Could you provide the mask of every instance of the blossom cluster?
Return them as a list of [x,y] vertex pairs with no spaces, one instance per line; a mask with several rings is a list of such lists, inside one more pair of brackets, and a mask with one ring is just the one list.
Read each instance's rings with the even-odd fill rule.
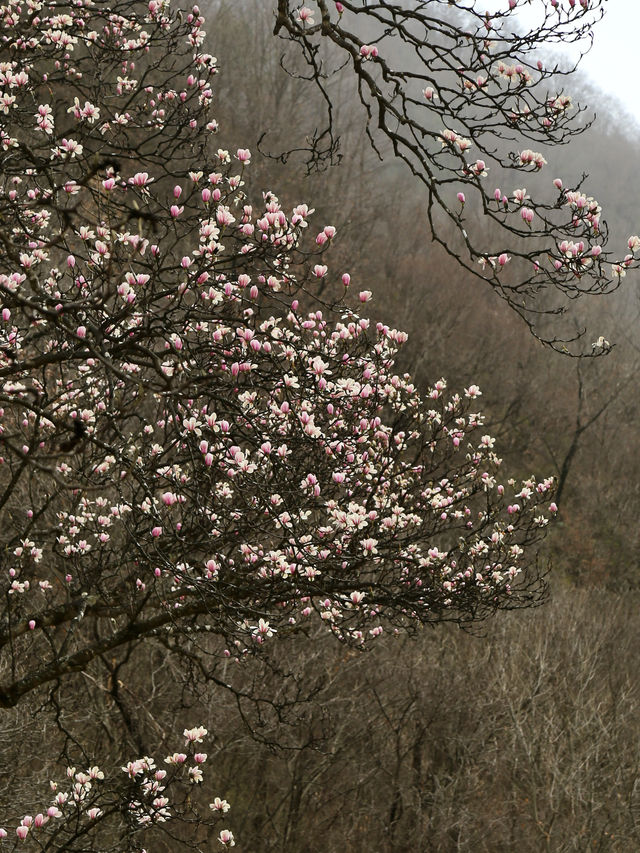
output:
[[[0,291],[1,426],[5,450],[0,465],[20,466],[58,496],[54,504],[34,500],[11,549],[13,559],[4,583],[15,598],[16,631],[37,649],[52,608],[70,594],[85,619],[116,605],[120,595],[145,596],[147,610],[168,632],[179,615],[218,613],[214,628],[242,649],[259,645],[315,614],[339,638],[360,643],[379,634],[382,626],[476,616],[518,598],[519,578],[549,516],[550,481],[525,480],[524,487],[500,476],[500,461],[473,405],[480,392],[472,384],[465,394],[449,393],[443,379],[420,393],[408,375],[395,372],[394,360],[407,335],[379,322],[375,327],[353,307],[350,274],[333,270],[324,257],[338,233],[328,224],[306,239],[314,211],[304,202],[286,211],[273,191],[252,205],[242,189],[252,153],[247,149],[228,150],[205,141],[212,124],[210,80],[215,59],[199,52],[203,23],[196,6],[181,34],[194,54],[173,87],[139,87],[134,76],[136,51],[146,55],[154,27],[169,27],[165,6],[155,3],[144,22],[108,11],[109,35],[89,36],[88,42],[114,51],[113,96],[98,105],[74,89],[64,107],[66,126],[59,133],[49,111],[31,112],[33,145],[42,138],[47,164],[36,158],[7,173],[0,204],[14,223],[12,247],[5,246]],[[26,134],[27,105],[15,96],[16,133]],[[464,151],[466,139],[444,130],[441,143]],[[314,292],[320,280],[337,294],[322,306]],[[169,141],[145,155],[144,134]],[[134,144],[140,154],[134,165],[117,155]],[[62,28],[82,38],[76,18]],[[500,268],[510,260],[506,252],[489,261]],[[469,166],[477,177],[485,172],[483,160]],[[355,303],[369,301],[371,292],[361,289]],[[29,76],[37,75],[36,59],[28,59]],[[516,205],[525,201],[526,190],[514,191]],[[127,81],[122,76],[122,53],[127,55]],[[192,141],[204,139],[198,160]]]
[[[153,758],[146,756],[129,762],[121,768],[128,782],[123,786],[113,777],[105,778],[105,773],[99,766],[93,766],[84,771],[70,765],[66,770],[67,784],[50,781],[50,788],[53,795],[50,805],[35,815],[24,815],[14,830],[19,841],[32,841],[40,849],[53,835],[58,839],[72,838],[79,828],[82,834],[86,833],[85,826],[109,821],[116,814],[123,810],[137,829],[147,830],[150,826],[181,818],[181,806],[177,801],[173,811],[169,795],[171,789],[179,786],[184,765],[188,768],[187,777],[190,784],[203,782],[202,770],[207,754],[175,753],[164,758],[164,763],[169,766],[169,770],[158,768]],[[208,734],[205,727],[197,727],[183,732],[187,748],[199,743]],[[226,800],[216,796],[210,806],[213,819],[227,813],[230,807]],[[234,846],[233,834],[228,829],[222,829],[218,839],[225,846]],[[0,841],[8,839],[9,833],[6,828],[0,826]]]

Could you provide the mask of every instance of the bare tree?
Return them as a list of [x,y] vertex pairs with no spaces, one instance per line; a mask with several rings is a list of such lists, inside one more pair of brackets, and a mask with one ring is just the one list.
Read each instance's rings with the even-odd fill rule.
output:
[[[608,235],[600,205],[583,189],[584,175],[566,185],[559,177],[536,180],[556,146],[565,144],[588,127],[563,87],[563,77],[575,68],[544,67],[540,48],[569,43],[589,46],[592,26],[602,14],[603,2],[571,2],[568,9],[556,0],[538,2],[538,22],[527,28],[517,17],[517,2],[491,14],[476,0],[452,3],[447,0],[419,0],[415,2],[313,2],[306,6],[286,0],[277,0],[275,34],[296,44],[308,66],[308,77],[320,90],[327,106],[327,126],[310,137],[309,165],[322,166],[334,156],[338,144],[330,85],[334,77],[352,72],[367,119],[367,132],[375,150],[383,140],[427,191],[427,217],[432,236],[469,272],[484,279],[521,316],[538,339],[560,351],[593,355],[608,350],[601,336],[594,348],[579,345],[585,330],[560,332],[556,319],[580,294],[603,294],[617,288],[628,267],[634,266],[640,239],[629,237],[629,254],[616,258],[603,252]],[[518,185],[501,190],[496,184],[509,181]]]

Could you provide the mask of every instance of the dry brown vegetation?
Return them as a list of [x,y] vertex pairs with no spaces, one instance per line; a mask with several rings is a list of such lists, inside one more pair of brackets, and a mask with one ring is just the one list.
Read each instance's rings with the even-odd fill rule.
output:
[[[626,853],[640,849],[640,692],[636,668],[640,647],[640,531],[640,463],[636,452],[638,412],[636,376],[640,360],[639,303],[634,282],[606,299],[575,305],[576,326],[594,326],[617,346],[604,358],[582,361],[566,359],[542,347],[491,289],[470,278],[441,250],[429,244],[421,195],[396,162],[380,163],[366,147],[362,126],[349,110],[350,91],[334,91],[343,141],[344,162],[320,174],[306,175],[303,162],[263,159],[253,168],[253,189],[273,189],[288,202],[312,201],[319,226],[331,221],[338,229],[333,263],[350,270],[356,283],[373,291],[372,315],[411,333],[403,361],[423,385],[444,374],[454,386],[477,381],[496,436],[515,475],[552,474],[561,482],[560,513],[545,553],[553,565],[549,602],[532,612],[501,615],[471,635],[449,626],[422,630],[418,637],[384,636],[370,652],[357,653],[320,634],[281,640],[266,659],[213,665],[206,678],[198,667],[177,666],[163,648],[141,646],[104,655],[68,680],[62,693],[42,688],[28,707],[3,710],[0,725],[5,772],[0,772],[0,801],[36,810],[40,797],[32,778],[48,779],[54,771],[40,755],[43,733],[55,758],[74,750],[95,764],[127,752],[145,754],[171,731],[200,720],[215,736],[209,751],[217,788],[232,804],[229,820],[241,850],[289,853],[541,853]],[[281,70],[268,10],[247,15],[247,3],[220,0],[211,7],[210,41],[222,67],[219,101],[223,144],[254,147],[262,132],[270,131],[262,146],[277,153],[281,128],[313,129],[316,104],[299,82]],[[604,154],[616,163],[615,183],[602,179],[600,196],[613,213],[609,225],[625,239],[640,228],[634,206],[637,150],[632,140],[611,137],[598,126],[558,161],[558,169],[592,172],[597,186]],[[201,837],[199,850],[216,850],[216,840]],[[169,837],[152,848],[155,853],[172,850]]]
[[[633,283],[606,300],[582,301],[575,309],[576,325],[595,325],[617,345],[607,358],[578,363],[543,350],[488,288],[466,278],[451,260],[428,243],[419,192],[393,162],[380,163],[364,149],[360,126],[344,119],[344,164],[319,176],[296,177],[293,167],[264,162],[264,184],[283,186],[283,195],[304,192],[318,200],[319,215],[338,225],[353,274],[375,294],[372,312],[411,333],[405,361],[423,382],[443,374],[453,381],[478,381],[509,462],[523,473],[533,470],[552,473],[562,481],[561,513],[549,546],[554,578],[549,602],[542,610],[498,619],[480,638],[449,629],[427,634],[418,642],[389,638],[371,654],[353,657],[317,643],[286,655],[314,673],[325,672],[325,684],[300,738],[303,743],[319,726],[326,741],[317,749],[294,752],[239,748],[225,750],[225,771],[241,790],[253,791],[246,813],[247,849],[347,851],[630,851],[640,847],[638,686],[635,667],[640,626],[637,611],[639,481],[636,445],[638,405],[635,389],[640,346],[637,321],[640,307]],[[565,151],[554,152],[553,174],[589,173],[598,196],[609,210],[609,227],[618,243],[638,230],[634,140],[608,131],[606,115],[590,133]],[[288,94],[271,100],[268,79],[251,59],[242,68],[271,124],[287,126]],[[247,136],[267,128],[267,122],[250,124],[226,102],[227,133]],[[313,105],[298,100],[295,124],[303,129]],[[232,53],[219,52],[230,79],[238,72]],[[353,213],[336,221],[346,191]],[[256,19],[254,38],[259,41],[269,22]],[[259,51],[260,68],[279,57]],[[221,4],[225,32],[232,12],[228,4]],[[616,163],[616,169],[602,169],[602,161]]]

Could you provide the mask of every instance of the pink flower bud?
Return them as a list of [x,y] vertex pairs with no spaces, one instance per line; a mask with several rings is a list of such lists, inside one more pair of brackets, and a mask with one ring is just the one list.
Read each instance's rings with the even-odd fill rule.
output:
[[465,204],[465,197],[464,193],[460,192],[457,193],[457,198],[459,202],[463,205]]
[[350,276],[347,272],[342,275],[342,280],[344,287],[348,287],[350,283]]
[[161,536],[163,531],[161,526],[157,526],[152,529],[151,533],[152,537],[157,538]]

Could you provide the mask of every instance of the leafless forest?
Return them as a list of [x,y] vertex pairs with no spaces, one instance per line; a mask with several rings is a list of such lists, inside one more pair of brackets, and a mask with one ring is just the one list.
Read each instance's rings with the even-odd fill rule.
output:
[[[85,831],[80,817],[61,834],[15,836],[21,817],[46,811],[50,779],[64,779],[67,767],[119,766],[134,758],[178,750],[181,731],[197,724],[207,728],[207,785],[232,805],[224,817],[239,850],[290,853],[578,853],[628,853],[640,849],[640,526],[640,456],[638,448],[640,341],[638,273],[631,269],[610,294],[569,292],[566,313],[541,317],[531,335],[531,315],[513,308],[519,293],[506,296],[468,271],[445,250],[459,241],[459,229],[440,217],[440,244],[430,238],[424,187],[383,137],[373,151],[353,78],[339,73],[314,86],[298,46],[274,31],[274,3],[252,0],[211,0],[201,6],[207,29],[205,49],[217,57],[214,106],[219,125],[215,146],[252,151],[244,192],[254,200],[271,190],[287,210],[304,202],[315,208],[313,235],[328,222],[335,226],[330,265],[350,272],[352,289],[373,292],[362,313],[409,334],[396,362],[424,390],[445,376],[450,387],[480,386],[486,425],[512,478],[553,477],[558,512],[534,560],[540,585],[529,606],[480,619],[426,620],[408,630],[388,628],[364,649],[332,634],[319,619],[300,630],[288,629],[280,589],[263,606],[240,604],[230,629],[209,599],[194,614],[179,640],[155,630],[89,652],[112,626],[138,623],[105,603],[90,617],[52,616],[42,646],[18,625],[27,620],[7,588],[0,663],[0,825],[8,829],[0,850],[167,852],[222,849],[218,831],[199,818],[209,801],[198,786],[185,786],[176,819],[150,828],[148,841],[113,804],[101,831]],[[579,71],[561,83],[586,109],[576,122],[593,125],[564,144],[543,148],[548,176],[578,183],[583,175],[605,210],[611,249],[623,257],[629,236],[640,231],[637,125],[605,102]],[[14,565],[15,543],[37,535],[20,533],[19,513],[48,482],[44,466],[16,484],[22,456],[15,450],[15,463],[0,470],[2,573]],[[236,625],[268,617],[275,625],[280,607],[283,620],[259,653],[235,656]],[[321,162],[309,163],[308,139],[327,122],[325,94],[332,104],[334,148]],[[21,686],[49,655],[61,667],[28,688]],[[8,413],[0,449],[9,460],[18,428]],[[563,339],[578,339],[584,357],[563,353],[556,329],[561,318]],[[63,417],[39,405],[58,431],[45,440],[64,441]],[[490,243],[494,226],[477,207],[479,235]],[[54,508],[46,505],[38,518],[55,540]],[[1,383],[17,380],[5,349]],[[123,432],[139,425],[123,402]],[[83,452],[93,473],[97,457],[71,447],[68,463]],[[56,551],[56,576],[64,577],[66,558]],[[13,258],[5,242],[0,250],[4,272]],[[132,385],[140,411],[152,404]],[[7,414],[13,389],[0,385]],[[202,625],[213,619],[223,626],[208,635]],[[135,511],[126,535],[139,536]],[[124,532],[118,546],[123,560],[129,547]],[[200,555],[203,545],[195,533],[191,548]],[[129,577],[143,576],[144,556]],[[194,582],[195,599],[205,601],[205,591]],[[179,259],[182,244],[177,236],[171,249]],[[72,498],[57,498],[69,513]],[[591,347],[601,335],[607,346]]]

